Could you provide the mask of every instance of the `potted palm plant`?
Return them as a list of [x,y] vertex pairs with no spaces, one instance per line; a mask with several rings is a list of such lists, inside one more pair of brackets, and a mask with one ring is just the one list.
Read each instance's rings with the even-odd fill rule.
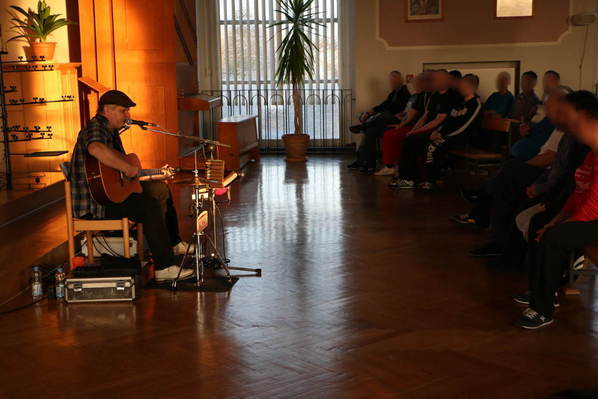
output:
[[37,10],[28,9],[27,11],[20,7],[15,5],[9,6],[19,14],[11,12],[11,20],[12,24],[11,29],[18,33],[8,40],[25,39],[30,43],[30,48],[25,50],[30,52],[29,58],[39,60],[52,60],[54,55],[56,43],[47,41],[50,34],[62,27],[74,23],[64,18],[59,18],[61,14],[51,14],[51,8],[47,5],[45,0],[38,0],[37,5]]
[[286,161],[291,162],[304,162],[306,158],[305,154],[309,141],[309,135],[303,133],[303,117],[301,103],[301,90],[307,77],[312,78],[314,69],[314,52],[318,49],[309,37],[311,30],[320,25],[315,18],[317,14],[309,11],[315,0],[276,0],[279,7],[277,11],[284,19],[269,26],[272,27],[281,26],[280,31],[285,36],[277,49],[278,63],[275,74],[276,79],[279,86],[289,85],[291,87],[294,110],[294,134],[286,134],[282,137],[286,153]]

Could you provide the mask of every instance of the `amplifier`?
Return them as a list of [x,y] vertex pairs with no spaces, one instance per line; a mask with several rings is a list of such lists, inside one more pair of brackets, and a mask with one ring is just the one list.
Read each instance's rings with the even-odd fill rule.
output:
[[67,303],[86,302],[103,302],[126,301],[133,301],[136,297],[135,279],[132,277],[99,277],[97,278],[70,278],[65,280],[65,299]]

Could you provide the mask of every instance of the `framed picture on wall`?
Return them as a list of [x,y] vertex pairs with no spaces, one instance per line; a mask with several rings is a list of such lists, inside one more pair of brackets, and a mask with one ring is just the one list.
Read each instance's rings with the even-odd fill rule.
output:
[[407,9],[406,14],[408,23],[409,22],[443,20],[443,0],[405,0]]

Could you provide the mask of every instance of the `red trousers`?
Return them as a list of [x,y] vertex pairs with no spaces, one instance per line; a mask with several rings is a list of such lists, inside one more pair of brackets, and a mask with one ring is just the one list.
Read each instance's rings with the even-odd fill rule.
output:
[[383,161],[385,165],[394,165],[399,163],[400,156],[402,151],[403,145],[402,145],[405,138],[413,127],[407,126],[404,127],[399,129],[392,129],[384,131],[383,142]]

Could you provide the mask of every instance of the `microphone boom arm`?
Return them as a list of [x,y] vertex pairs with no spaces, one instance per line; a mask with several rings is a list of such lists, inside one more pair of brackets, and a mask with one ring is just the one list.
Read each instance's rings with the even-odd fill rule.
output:
[[158,129],[146,126],[138,126],[143,130],[150,131],[183,139],[187,139],[198,142],[203,145],[207,144],[209,145],[213,145],[217,146],[230,148],[230,145],[211,140],[205,139],[195,136],[185,135],[178,133],[171,132],[166,130]]

